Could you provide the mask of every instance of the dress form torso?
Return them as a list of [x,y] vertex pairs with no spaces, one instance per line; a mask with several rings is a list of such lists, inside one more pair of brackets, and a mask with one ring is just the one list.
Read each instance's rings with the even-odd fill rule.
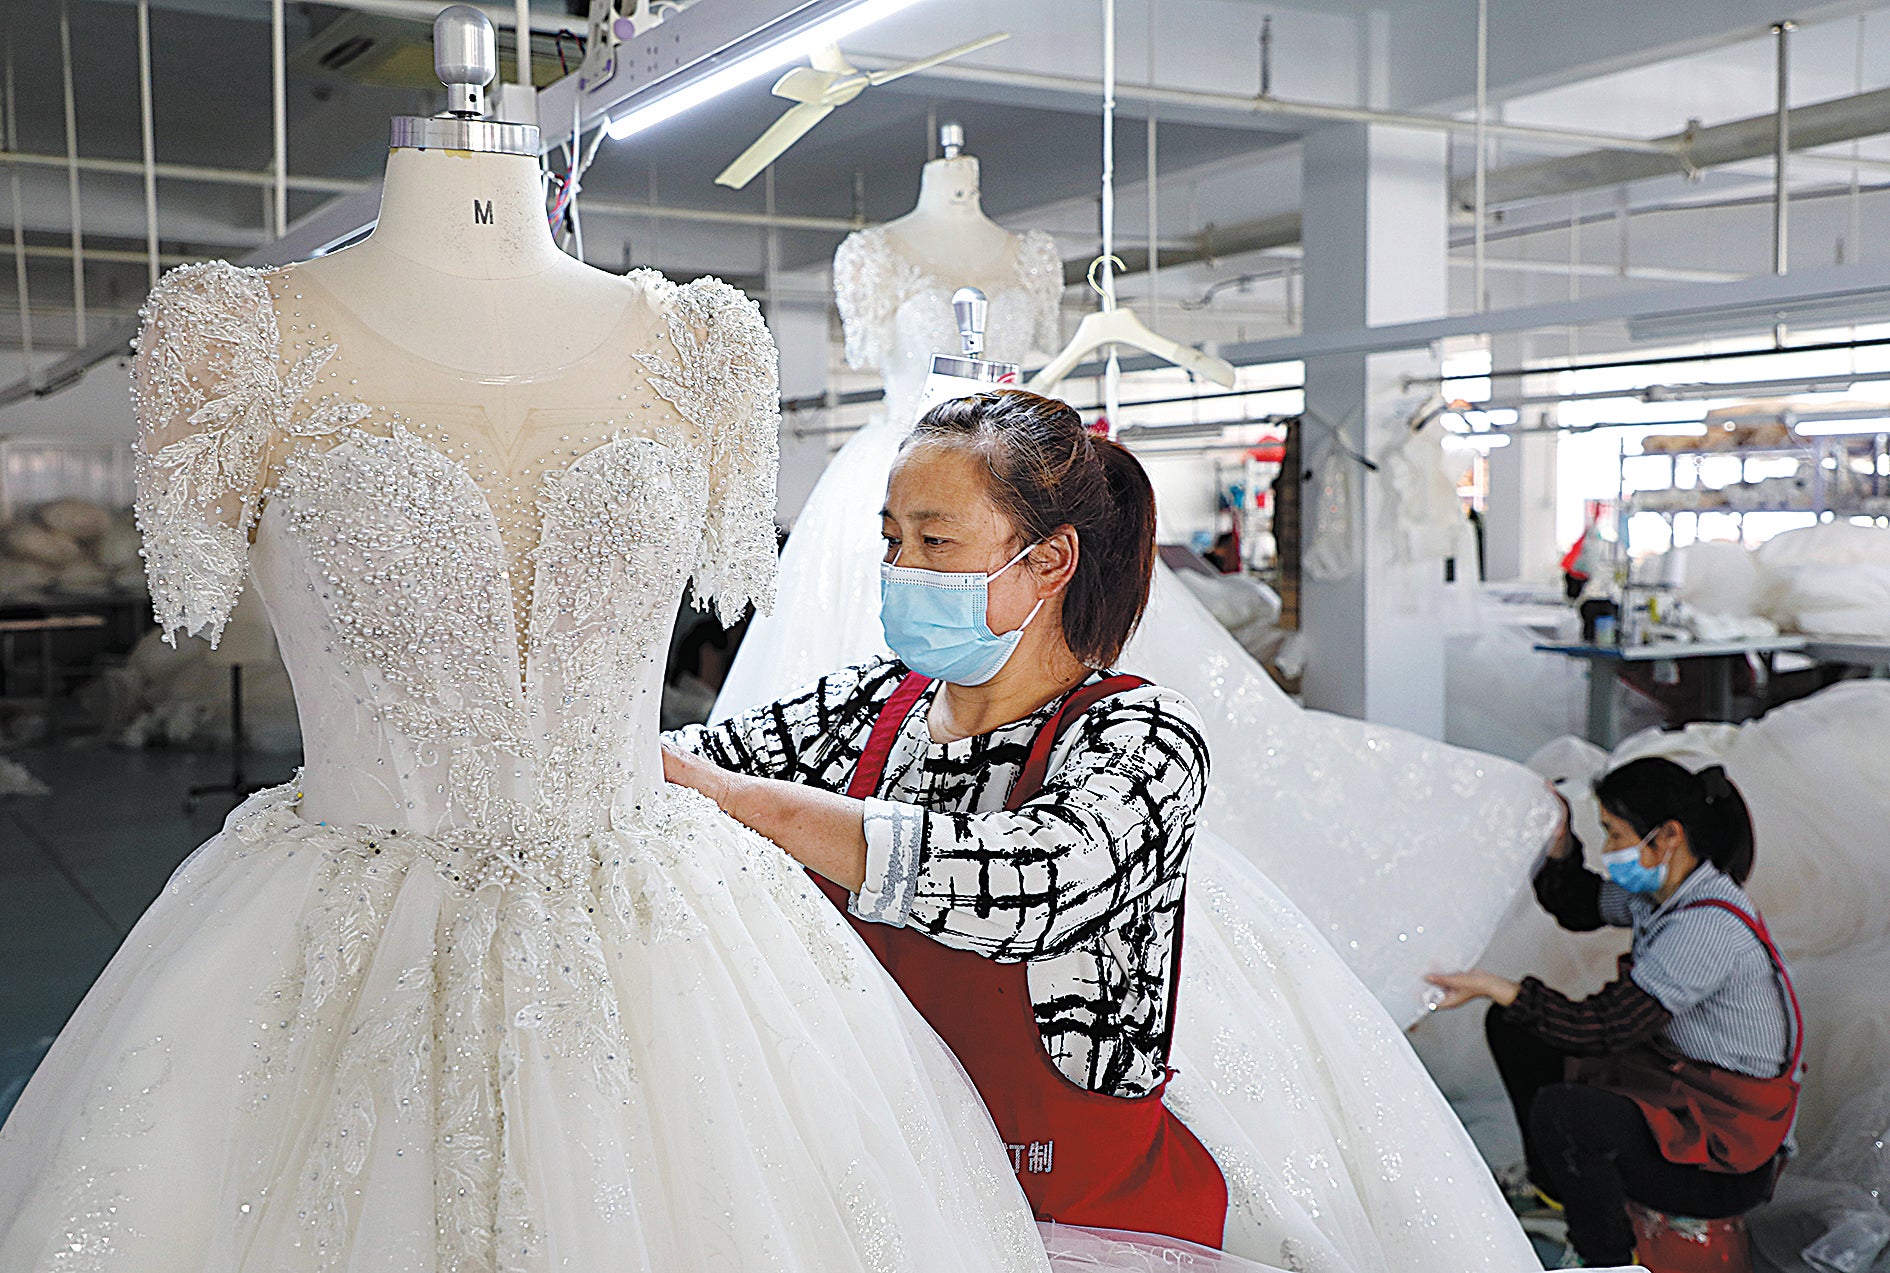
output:
[[655,437],[688,427],[679,414],[651,393],[646,373],[630,353],[668,342],[664,315],[624,279],[585,265],[557,248],[548,232],[537,164],[525,156],[398,148],[390,151],[380,216],[373,234],[356,246],[285,270],[276,291],[289,358],[307,352],[296,346],[336,343],[341,351],[316,386],[382,404],[465,469],[486,495],[511,560],[515,606],[521,626],[529,607],[529,572],[520,568],[536,537],[534,508],[542,478],[621,431]]
[[619,279],[564,257],[550,241],[531,157],[399,148],[392,155],[381,223],[366,244],[315,262],[260,272],[213,262],[174,270],[146,303],[136,384],[142,426],[141,517],[160,624],[216,637],[247,577],[271,613],[303,719],[326,722],[305,735],[304,812],[321,819],[427,828],[488,823],[502,806],[513,824],[605,819],[618,791],[661,781],[653,732],[661,645],[686,580],[727,614],[768,596],[776,399],[773,346],[752,302],[713,279],[675,287],[648,270]]
[[979,209],[976,160],[963,157],[931,162],[924,171],[918,204],[908,216],[848,235],[834,256],[834,288],[850,367],[877,370],[885,387],[884,410],[836,454],[801,511],[780,561],[783,606],[805,610],[755,622],[724,682],[713,718],[768,702],[882,645],[877,565],[883,548],[876,511],[894,455],[916,421],[933,354],[962,351],[950,299],[957,288],[976,285],[987,294],[986,358],[1021,364],[1033,351],[1046,354],[1061,345],[1058,308],[1064,282],[1057,243],[1041,230],[1014,234],[988,220]]
[[961,156],[931,161],[923,169],[919,199],[913,211],[897,220],[850,235],[835,254],[834,287],[845,329],[847,360],[852,367],[877,369],[885,381],[887,426],[902,433],[912,425],[933,354],[961,351],[949,298],[958,287],[977,286],[990,298],[986,356],[998,361],[1023,362],[1031,352],[1050,353],[1060,344],[1058,305],[1062,289],[1062,265],[1054,239],[1038,230],[1015,235],[988,219],[981,210],[976,159]]
[[929,161],[922,170],[919,198],[912,211],[884,226],[889,238],[911,260],[926,271],[948,277],[964,276],[971,282],[998,277],[1019,245],[1019,238],[990,220],[981,210],[979,161],[967,155]]

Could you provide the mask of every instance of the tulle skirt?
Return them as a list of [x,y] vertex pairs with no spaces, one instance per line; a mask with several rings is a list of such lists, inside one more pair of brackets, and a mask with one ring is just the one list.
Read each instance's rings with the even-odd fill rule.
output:
[[571,1269],[678,1273],[697,1270],[1044,1270],[1045,1250],[988,1117],[957,1063],[799,868],[695,794],[672,788],[643,801],[644,822],[600,833],[589,878],[573,888],[459,884],[427,840],[307,824],[287,787],[254,797],[176,872],[55,1043],[0,1134],[0,1269],[128,1273]]

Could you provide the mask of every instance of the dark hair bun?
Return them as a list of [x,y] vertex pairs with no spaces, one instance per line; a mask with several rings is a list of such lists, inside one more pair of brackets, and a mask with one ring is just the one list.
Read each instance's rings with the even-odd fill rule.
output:
[[1755,864],[1754,832],[1747,804],[1722,767],[1714,764],[1694,774],[1670,759],[1644,756],[1605,773],[1595,784],[1595,793],[1602,806],[1642,836],[1672,820],[1685,829],[1692,852],[1743,885]]
[[1155,557],[1155,504],[1153,487],[1135,456],[1113,440],[1091,434],[1074,408],[1061,401],[1021,390],[1004,388],[942,403],[924,415],[904,445],[945,444],[969,448],[984,459],[991,479],[988,493],[1024,543],[1041,542],[1066,525],[1076,532],[1079,562],[1062,599],[1062,630],[1072,654],[1090,667],[1112,667],[1147,606]]

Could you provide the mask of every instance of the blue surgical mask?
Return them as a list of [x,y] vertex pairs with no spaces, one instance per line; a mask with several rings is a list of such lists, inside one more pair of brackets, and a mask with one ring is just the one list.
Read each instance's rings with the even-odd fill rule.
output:
[[1668,877],[1668,864],[1664,862],[1653,868],[1646,867],[1639,860],[1641,851],[1655,833],[1651,831],[1635,845],[1603,854],[1603,861],[1611,880],[1627,892],[1639,894],[1654,894],[1663,887]]
[[965,686],[979,686],[998,674],[1020,642],[1025,628],[1042,608],[1042,600],[1018,629],[1001,635],[992,633],[987,623],[988,585],[1038,545],[1032,543],[995,572],[940,572],[882,563],[882,623],[888,647],[910,669],[927,677]]

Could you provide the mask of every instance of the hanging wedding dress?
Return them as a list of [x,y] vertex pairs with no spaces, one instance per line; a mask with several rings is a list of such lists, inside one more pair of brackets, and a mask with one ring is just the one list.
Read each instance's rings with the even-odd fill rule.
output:
[[[988,295],[987,358],[1020,363],[1032,352],[1053,349],[1058,342],[1058,305],[1063,283],[1062,263],[1054,239],[1040,231],[1012,237],[1008,249],[989,259],[980,275],[943,279],[904,253],[885,226],[850,234],[835,255],[834,274],[849,366],[880,369],[886,389],[882,410],[835,454],[808,498],[779,558],[779,592],[789,606],[753,620],[722,687],[712,719],[720,720],[757,703],[770,701],[853,660],[832,661],[835,653],[859,651],[859,659],[884,650],[879,621],[880,500],[895,452],[914,421],[933,353],[960,348],[950,297],[958,287],[977,286]],[[841,563],[865,561],[866,569],[847,569]]]
[[[1215,779],[1191,868],[1189,925],[1169,1103],[1214,1154],[1230,1187],[1227,1250],[1297,1270],[1488,1270],[1534,1268],[1535,1258],[1472,1143],[1375,994],[1415,1018],[1424,970],[1470,963],[1526,875],[1554,820],[1539,781],[1525,770],[1393,731],[1298,709],[1171,574],[1161,570],[1146,620],[1121,665],[1188,695],[1206,717]],[[837,456],[798,520],[782,560],[808,587],[783,591],[764,644],[751,629],[717,705],[718,717],[784,696],[809,679],[883,650],[878,614],[879,501],[897,447],[912,423],[931,350],[956,347],[948,297],[957,284],[918,271],[882,231],[854,234],[835,257],[836,291],[854,361],[877,360],[886,371],[888,412]],[[1054,281],[1036,310],[992,302],[992,356],[1015,360],[1053,317]],[[1317,926],[1302,913],[1301,890],[1324,909]],[[1354,976],[1333,946],[1376,977]]]
[[450,431],[383,405],[448,396],[465,374],[421,359],[375,357],[370,332],[303,267],[257,272],[218,263],[173,271],[148,302],[136,369],[143,440],[140,504],[153,597],[163,627],[217,636],[247,576],[270,615],[307,724],[307,768],[296,783],[256,795],[181,867],[64,1029],[0,1132],[0,1269],[148,1273],[326,1270],[1043,1270],[1046,1255],[987,1116],[952,1058],[798,867],[696,794],[663,783],[655,730],[663,641],[686,578],[725,614],[770,599],[774,349],[752,303],[712,279],[678,288],[645,271],[622,280],[623,317],[609,342],[527,393],[540,402],[608,386],[621,414],[604,422],[563,413],[564,441],[527,481],[496,484]]

